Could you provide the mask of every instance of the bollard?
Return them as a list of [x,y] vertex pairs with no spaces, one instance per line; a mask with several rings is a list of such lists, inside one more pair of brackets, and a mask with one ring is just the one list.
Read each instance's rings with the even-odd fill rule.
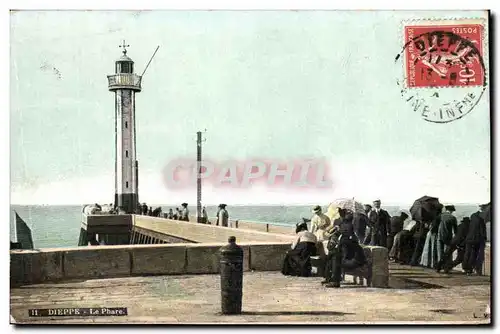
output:
[[236,244],[236,238],[232,236],[228,239],[229,244],[220,248],[220,265],[221,287],[221,304],[222,314],[240,314],[242,307],[242,292],[243,270],[243,249]]

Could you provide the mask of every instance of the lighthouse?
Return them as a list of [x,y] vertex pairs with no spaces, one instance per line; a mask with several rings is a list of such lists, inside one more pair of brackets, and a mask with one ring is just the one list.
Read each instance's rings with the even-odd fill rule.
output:
[[129,214],[136,213],[138,202],[138,163],[136,159],[135,102],[135,94],[141,91],[141,76],[134,73],[134,63],[131,58],[127,56],[127,46],[123,40],[123,44],[119,46],[123,48],[122,55],[115,63],[115,74],[108,76],[108,87],[109,91],[114,92],[115,98],[115,196],[114,205]]

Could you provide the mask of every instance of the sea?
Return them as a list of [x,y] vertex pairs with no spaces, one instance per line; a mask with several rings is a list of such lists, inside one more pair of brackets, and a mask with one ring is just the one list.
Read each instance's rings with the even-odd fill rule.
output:
[[[10,230],[10,241],[15,241],[15,211],[24,220],[31,229],[35,248],[77,247],[79,237],[83,206],[76,205],[72,206],[46,205],[11,205]],[[238,219],[248,221],[294,226],[298,222],[302,221],[302,217],[310,219],[312,206],[281,206],[277,205],[257,206],[241,206],[228,206],[227,210],[232,220]],[[455,205],[456,209],[455,215],[459,221],[465,216],[469,216],[478,210],[477,205]],[[408,212],[409,206],[384,206],[383,208],[388,211],[390,215],[398,215],[402,211]],[[208,217],[216,216],[217,206],[206,206]],[[161,206],[164,213],[170,208],[175,209],[174,205],[152,205],[153,208]],[[196,207],[188,207],[192,214],[196,214]],[[325,211],[328,207],[322,207]]]

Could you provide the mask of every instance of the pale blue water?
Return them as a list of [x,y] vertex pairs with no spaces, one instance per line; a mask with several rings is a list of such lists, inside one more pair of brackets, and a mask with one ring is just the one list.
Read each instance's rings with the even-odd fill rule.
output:
[[[10,222],[11,240],[14,240],[13,234],[14,230],[14,209],[20,215],[32,230],[34,243],[36,248],[69,247],[77,246],[80,229],[82,206],[27,206],[11,205],[11,217]],[[311,217],[311,206],[228,206],[228,211],[231,219],[236,219],[293,225],[301,220],[301,217]],[[457,205],[455,214],[459,220],[465,216],[470,216],[473,212],[477,211],[477,205]],[[407,207],[388,206],[384,208],[392,215],[397,215],[402,210],[408,211]],[[207,212],[210,217],[215,216],[217,209],[215,206],[207,206]],[[171,208],[175,209],[175,206],[167,205],[161,205],[164,212]],[[196,207],[189,207],[190,213],[196,214]],[[153,206],[153,208],[160,205]]]

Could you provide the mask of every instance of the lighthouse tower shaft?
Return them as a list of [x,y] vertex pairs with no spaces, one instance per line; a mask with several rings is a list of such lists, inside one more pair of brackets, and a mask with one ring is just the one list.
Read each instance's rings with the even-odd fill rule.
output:
[[133,73],[133,62],[127,55],[124,47],[123,55],[115,62],[115,75],[108,75],[108,87],[115,95],[115,205],[127,213],[136,213],[138,202],[138,163],[136,157],[135,104],[135,94],[141,91],[141,76]]

